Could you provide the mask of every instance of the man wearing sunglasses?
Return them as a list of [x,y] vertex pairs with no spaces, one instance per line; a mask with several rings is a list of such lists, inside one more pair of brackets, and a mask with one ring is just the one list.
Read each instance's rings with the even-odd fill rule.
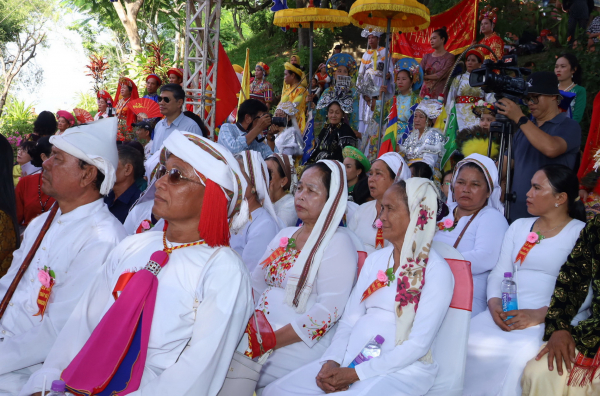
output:
[[[274,145],[274,141],[265,138],[263,132],[270,129],[272,121],[266,105],[256,99],[248,99],[241,104],[237,113],[237,123],[233,124],[222,124],[219,134],[219,143],[226,147],[233,155],[248,150],[260,152],[264,160],[273,154]],[[270,142],[273,146],[268,146]]]
[[531,177],[543,166],[549,164],[562,164],[574,169],[581,142],[581,130],[579,124],[560,111],[559,104],[562,98],[558,89],[558,81],[556,76],[553,72],[544,71],[534,73],[527,79],[528,89],[528,94],[523,100],[530,110],[533,120],[529,120],[523,113],[519,105],[505,98],[497,102],[498,113],[506,116],[516,124],[518,129],[513,138],[513,161],[514,175],[512,181],[512,190],[517,193],[515,205],[511,205],[510,220],[513,221],[517,219],[532,216],[527,212],[526,201],[526,194],[531,186]]
[[169,83],[161,87],[160,94],[157,98],[161,113],[166,116],[155,125],[152,149],[152,153],[159,151],[162,147],[165,140],[173,131],[178,130],[182,132],[187,132],[202,136],[202,131],[196,122],[182,113],[182,108],[185,98],[185,93],[181,85]]

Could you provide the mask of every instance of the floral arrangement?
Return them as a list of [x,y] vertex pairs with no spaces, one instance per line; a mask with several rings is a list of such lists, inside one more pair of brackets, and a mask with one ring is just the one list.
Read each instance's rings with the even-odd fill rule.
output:
[[56,277],[54,271],[49,268],[50,267],[44,266],[44,268],[38,270],[38,279],[43,286],[47,288],[49,288],[55,283]]
[[539,244],[545,237],[538,232],[530,232],[527,236],[527,242],[528,242],[532,244]]
[[280,241],[279,247],[284,248],[286,252],[296,249],[296,241],[294,238],[282,237]]
[[443,221],[444,222],[439,222],[437,225],[439,230],[442,231],[447,231],[449,232],[455,229],[455,225],[453,220],[448,218]]
[[391,267],[386,269],[386,271],[380,270],[378,271],[377,276],[377,280],[383,283],[387,283],[387,287],[388,286],[396,279],[394,272],[393,274],[393,267],[392,269]]

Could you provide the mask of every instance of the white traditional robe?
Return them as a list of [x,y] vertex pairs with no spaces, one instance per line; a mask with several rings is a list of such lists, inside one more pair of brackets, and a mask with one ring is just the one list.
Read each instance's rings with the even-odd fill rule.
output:
[[454,288],[454,279],[451,271],[445,260],[432,250],[429,259],[426,272],[426,280],[409,338],[402,345],[395,346],[396,326],[395,301],[396,283],[378,290],[362,302],[360,302],[363,293],[377,277],[378,270],[386,271],[389,262],[393,267],[393,260],[388,261],[394,247],[390,246],[368,256],[353,290],[330,346],[320,358],[280,379],[266,388],[262,396],[292,396],[323,395],[324,393],[316,384],[315,378],[326,361],[332,360],[346,368],[361,351],[368,341],[377,335],[383,336],[385,340],[382,346],[381,355],[359,365],[355,369],[360,381],[353,383],[348,391],[338,393],[342,395],[378,395],[383,396],[424,395],[433,384],[438,370],[438,363],[427,364],[417,360],[425,355],[432,346],[450,304]]
[[[379,47],[377,51],[377,64],[374,64],[374,50],[369,50],[364,53],[362,57],[359,69],[359,76],[369,74],[371,77],[375,86],[379,89],[385,83],[383,71],[378,71],[378,64],[380,64],[379,68],[383,70],[384,66],[386,50],[385,47]],[[373,112],[370,107],[365,101],[361,94],[359,105],[359,132],[364,133],[367,126],[367,122],[372,118]],[[393,59],[390,58],[388,70],[392,77],[391,81],[393,81],[394,71],[394,64]],[[386,99],[393,94],[393,84],[389,83],[387,87]]]
[[[505,332],[495,324],[488,309],[472,319],[469,336],[464,387],[464,395],[480,396],[493,395],[512,396],[521,394],[521,376],[527,362],[536,356],[541,345],[545,327],[544,323],[521,330]],[[514,263],[518,253],[525,242],[533,224],[537,218],[524,218],[515,221],[506,232],[498,263],[488,277],[487,288],[487,298],[501,298],[501,284],[505,272],[513,272],[513,278],[516,270],[516,280],[518,292],[518,309],[537,309],[549,305],[559,271],[571,252],[585,223],[573,219],[554,237],[545,239],[531,249],[522,265]]]
[[295,227],[297,223],[298,219],[295,207],[294,198],[293,194],[287,194],[277,201],[273,203],[276,215],[280,218],[287,227]]
[[278,225],[268,212],[261,207],[251,212],[251,221],[247,222],[245,226],[237,234],[231,233],[230,245],[242,258],[250,273],[252,272],[267,249],[267,246],[279,231]]
[[[376,240],[377,228],[373,227],[378,213],[376,206],[376,200],[372,200],[361,205],[354,211],[348,224],[348,228],[354,232],[363,243],[366,251],[369,255],[382,247],[375,248]],[[389,242],[384,239],[384,247],[389,246]]]
[[[274,331],[290,324],[302,341],[275,350],[264,365],[257,386],[258,391],[273,381],[306,364],[320,357],[329,345],[334,332],[330,331],[335,325],[342,314],[356,277],[358,254],[350,236],[340,226],[325,249],[313,287],[307,303],[305,312],[301,314],[285,303],[286,289],[289,274],[296,260],[287,260],[265,267],[258,265],[252,275],[252,284],[257,301],[257,309],[263,311]],[[290,227],[281,230],[269,245],[267,250],[259,262],[261,263],[279,246],[281,237],[292,237],[299,227]]]
[[[448,102],[446,109],[450,112],[453,106],[456,105],[456,112],[458,127],[458,132],[466,128],[470,128],[479,125],[479,118],[472,112],[472,106],[480,100],[483,100],[491,103],[495,102],[494,94],[490,93],[486,94],[480,87],[471,87],[469,84],[470,72],[466,72],[454,78],[447,94]],[[470,97],[470,101],[467,103],[458,103],[465,100],[459,100],[459,97]]]
[[[473,277],[473,295],[472,318],[487,309],[487,300],[486,295],[488,275],[495,266],[499,257],[505,233],[508,228],[508,224],[504,216],[497,210],[489,206],[485,206],[471,223],[465,232],[457,248],[464,258],[471,263],[471,270]],[[472,216],[463,216],[459,221],[456,227],[451,231],[438,230],[434,237],[434,241],[439,241],[453,246]],[[449,214],[441,222],[447,219],[454,221],[454,210],[457,206],[457,202],[449,203]]]
[[[151,221],[152,211],[154,201],[150,200],[138,204],[133,207],[130,211],[123,225],[128,235],[134,235],[143,221],[146,220]],[[159,231],[163,230],[164,226],[164,220],[160,218],[152,229],[154,231]]]
[[[211,248],[206,245],[198,245],[172,251],[166,266],[159,273],[157,294],[144,371],[139,389],[129,395],[138,396],[165,395],[190,396],[216,395],[222,386],[234,352],[244,332],[253,307],[249,274],[239,256],[230,248]],[[81,299],[58,338],[43,367],[30,378],[20,395],[28,395],[41,390],[44,374],[49,386],[62,372],[81,349],[98,323],[115,301],[112,293],[119,276],[126,271],[138,270],[145,266],[153,252],[163,249],[163,232],[152,231],[129,237],[119,244],[108,258],[104,266]]]
[[[0,395],[15,395],[25,383],[28,375],[44,362],[57,336],[85,291],[111,251],[126,235],[122,225],[108,210],[102,198],[63,214],[59,209],[31,263],[19,284],[0,322]],[[18,250],[14,252],[12,264],[7,274],[0,279],[0,299],[3,298],[35,241],[49,214],[48,211],[33,220],[26,229],[23,242]],[[38,271],[45,266],[50,267],[57,277],[44,316],[34,316],[38,311],[37,298],[42,285],[38,278]]]

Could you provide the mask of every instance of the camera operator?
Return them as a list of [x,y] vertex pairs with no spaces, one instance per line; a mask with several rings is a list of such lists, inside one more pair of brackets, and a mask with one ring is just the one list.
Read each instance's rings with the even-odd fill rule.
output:
[[269,130],[272,123],[271,117],[265,104],[255,99],[248,99],[241,104],[238,110],[237,117],[237,122],[234,124],[223,124],[220,129],[218,142],[224,146],[233,154],[248,150],[260,152],[264,160],[273,154],[274,144],[273,139],[267,139],[263,132]]
[[533,117],[533,121],[524,115],[519,105],[508,99],[504,98],[497,102],[498,113],[504,115],[517,124],[518,129],[513,138],[513,160],[511,165],[514,170],[512,189],[517,194],[515,204],[511,205],[510,216],[511,221],[526,217],[531,217],[527,210],[527,194],[531,187],[531,180],[535,172],[545,165],[550,164],[562,164],[574,168],[581,141],[581,132],[579,124],[574,120],[569,118],[558,109],[561,98],[558,88],[558,80],[554,73],[543,71],[534,73],[527,79],[528,95],[522,100],[529,108]]

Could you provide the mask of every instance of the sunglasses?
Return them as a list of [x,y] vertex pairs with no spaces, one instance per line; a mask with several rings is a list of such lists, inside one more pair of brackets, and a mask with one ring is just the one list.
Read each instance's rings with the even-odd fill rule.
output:
[[201,182],[188,178],[182,175],[181,171],[173,167],[169,172],[164,165],[161,165],[157,171],[156,176],[157,180],[168,174],[168,179],[169,184],[175,185],[179,184],[183,180],[188,181],[197,184],[202,184]]
[[166,104],[170,103],[171,99],[168,97],[157,96],[159,97],[157,99],[159,103],[163,101],[163,99]]

